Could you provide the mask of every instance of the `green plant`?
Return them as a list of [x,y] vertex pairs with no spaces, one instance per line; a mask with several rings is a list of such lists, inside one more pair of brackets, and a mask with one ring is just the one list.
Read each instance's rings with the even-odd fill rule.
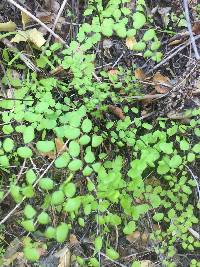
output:
[[[141,228],[141,222],[151,219],[151,224],[156,227],[149,228],[151,241],[158,256],[162,256],[164,266],[173,266],[176,252],[175,247],[179,244],[183,250],[193,251],[199,248],[199,244],[188,230],[198,224],[197,211],[199,204],[193,194],[199,189],[196,180],[191,176],[190,165],[194,167],[199,159],[200,146],[199,142],[200,110],[194,110],[189,124],[161,119],[145,122],[140,118],[139,109],[131,97],[136,93],[141,93],[142,86],[132,73],[136,66],[128,70],[119,65],[114,74],[102,69],[99,73],[102,82],[95,80],[95,57],[93,49],[106,38],[113,36],[124,39],[129,38],[134,41],[132,50],[158,62],[162,55],[158,50],[160,45],[155,29],[151,27],[150,19],[146,14],[146,1],[138,0],[133,14],[126,1],[110,0],[105,6],[99,1],[90,1],[85,13],[87,20],[80,28],[76,40],[71,42],[69,48],[65,49],[59,44],[50,45],[36,60],[37,66],[45,70],[52,70],[61,65],[66,75],[70,74],[68,79],[59,79],[50,77],[42,78],[33,73],[27,73],[27,77],[23,81],[14,79],[8,66],[7,77],[14,89],[13,99],[5,99],[0,102],[3,139],[0,145],[0,169],[3,174],[1,183],[0,202],[4,197],[4,191],[9,182],[9,191],[13,200],[23,211],[18,219],[18,225],[28,233],[32,233],[32,239],[26,238],[23,243],[25,257],[30,261],[37,261],[40,256],[40,245],[33,234],[37,231],[48,246],[52,242],[64,243],[76,227],[84,234],[88,221],[98,229],[97,234],[91,230],[91,252],[85,260],[78,256],[74,259],[82,266],[100,266],[96,256],[102,252],[111,260],[119,260],[120,255],[112,239],[106,238],[115,230],[126,236]],[[109,114],[109,104],[120,103],[125,118],[119,119]],[[23,171],[18,177],[12,170],[12,166]],[[140,266],[140,261],[135,261],[131,266]],[[8,56],[4,50],[4,59],[7,63]],[[199,265],[192,259],[191,266]],[[2,81],[6,86],[8,81],[3,77]]]

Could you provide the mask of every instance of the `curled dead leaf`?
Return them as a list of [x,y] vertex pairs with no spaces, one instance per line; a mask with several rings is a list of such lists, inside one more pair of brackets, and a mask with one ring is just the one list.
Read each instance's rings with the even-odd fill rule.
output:
[[155,83],[155,89],[157,92],[162,94],[163,93],[167,93],[172,86],[172,85],[169,78],[163,75],[159,72],[156,72],[156,73],[153,78],[153,82]]
[[198,22],[195,22],[192,28],[193,33],[196,33],[194,34],[199,35],[200,33],[200,21],[196,21]]
[[113,105],[109,105],[108,108],[110,112],[111,112],[117,117],[122,120],[126,119],[125,118],[125,116],[121,108],[117,107]]
[[10,20],[10,21],[2,23],[0,23],[0,32],[11,32],[16,30],[16,24]]
[[141,80],[139,81],[144,81],[146,78],[146,76],[143,70],[139,68],[138,68],[136,69],[135,70],[135,75],[136,79]]

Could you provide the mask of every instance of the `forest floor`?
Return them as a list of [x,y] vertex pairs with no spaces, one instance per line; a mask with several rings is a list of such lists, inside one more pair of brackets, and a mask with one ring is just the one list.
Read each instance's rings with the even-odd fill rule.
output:
[[156,0],[67,0],[1,0],[0,7],[0,266],[13,266],[17,267],[30,266],[59,267],[80,266],[107,267],[200,266],[200,215],[200,36],[200,5],[197,0]]

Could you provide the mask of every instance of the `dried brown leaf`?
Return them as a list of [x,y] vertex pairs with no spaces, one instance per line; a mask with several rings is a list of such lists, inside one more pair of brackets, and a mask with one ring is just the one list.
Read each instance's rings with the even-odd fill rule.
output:
[[126,236],[126,239],[131,243],[132,243],[140,239],[141,235],[142,234],[138,231],[137,231],[133,232],[133,233]]
[[37,12],[36,15],[37,18],[44,23],[45,23],[47,24],[52,22],[54,16],[53,15],[51,12]]
[[170,79],[167,77],[163,75],[159,72],[156,72],[156,73],[153,78],[153,82],[155,83],[155,89],[157,92],[162,94],[163,93],[167,93],[172,85],[171,84]]
[[143,70],[139,68],[138,67],[135,71],[135,75],[136,79],[141,80],[139,81],[144,81],[146,78],[146,76]]
[[57,154],[61,154],[67,149],[63,147],[65,146],[63,145],[65,145],[62,139],[58,138],[55,138],[55,142]]
[[192,28],[193,33],[196,33],[194,34],[199,35],[200,33],[200,21],[196,21],[198,22],[195,22]]
[[74,234],[70,234],[70,239],[69,237],[70,243],[71,244],[69,245],[74,246],[79,244],[79,242],[77,238]]
[[108,110],[109,108],[110,113],[111,112],[117,117],[122,120],[126,119],[125,118],[125,116],[121,108],[117,107],[113,105],[109,105]]

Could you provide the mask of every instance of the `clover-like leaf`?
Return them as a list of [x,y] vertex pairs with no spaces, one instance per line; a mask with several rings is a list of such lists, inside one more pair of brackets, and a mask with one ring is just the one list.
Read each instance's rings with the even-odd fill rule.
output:
[[73,157],[77,157],[80,153],[80,144],[79,146],[78,142],[74,141],[71,141],[69,144],[69,154]]
[[11,152],[13,150],[14,146],[14,141],[10,138],[6,138],[3,142],[3,148],[5,152]]
[[26,231],[30,232],[34,232],[35,230],[35,228],[33,220],[24,220],[26,221],[22,221],[21,224],[24,228]]
[[78,138],[80,135],[80,129],[75,127],[73,127],[69,125],[68,125],[64,127],[64,135],[67,139],[72,140]]
[[76,187],[74,183],[67,183],[64,187],[63,191],[64,191],[65,196],[69,197],[73,197],[75,195],[76,191]]
[[45,212],[44,211],[40,213],[37,219],[39,220],[37,221],[41,224],[45,224],[43,225],[48,224],[49,220],[49,215]]
[[58,168],[63,168],[67,167],[68,164],[70,160],[70,154],[69,156],[68,152],[64,152],[63,154],[58,157],[55,161],[55,166]]
[[23,134],[23,139],[25,144],[29,143],[33,140],[35,136],[34,132],[34,128],[32,126],[28,126],[24,129]]
[[136,29],[139,29],[143,27],[146,22],[146,17],[141,12],[137,12],[133,14],[133,21],[134,19],[133,23],[133,27]]
[[45,153],[47,153],[54,150],[55,148],[55,143],[52,141],[39,141],[36,143],[36,147],[40,152]]
[[84,119],[81,127],[83,132],[88,133],[91,131],[92,127],[92,123],[90,119],[85,119],[85,121]]
[[40,179],[39,183],[39,187],[44,190],[49,190],[53,189],[54,184],[53,180],[47,177]]
[[31,185],[35,182],[36,178],[37,178],[35,172],[31,169],[29,169],[26,173],[26,182]]
[[64,203],[64,209],[66,212],[70,212],[77,211],[79,208],[81,204],[81,201],[79,197],[75,197],[77,198],[72,198],[68,199],[66,203]]
[[61,243],[65,241],[68,235],[69,230],[69,226],[65,223],[61,223],[56,229],[56,238],[57,242]]
[[28,147],[20,147],[17,149],[17,153],[20,157],[24,158],[28,158],[32,157],[32,153],[33,154],[31,149]]
[[56,236],[56,229],[50,226],[46,229],[46,230],[44,234],[45,234],[45,237],[49,238],[49,239],[57,237]]
[[81,169],[83,164],[82,165],[82,161],[78,159],[75,159],[71,161],[68,166],[69,170],[73,171],[77,171]]
[[51,204],[54,205],[58,205],[63,203],[64,201],[64,193],[60,190],[58,191],[53,192],[51,199]]
[[117,260],[119,257],[119,253],[117,251],[110,247],[111,248],[107,248],[106,250],[106,254],[109,258],[113,260]]
[[143,40],[146,42],[152,40],[155,36],[156,34],[154,29],[150,29],[146,31],[143,36]]
[[32,262],[38,261],[40,257],[39,250],[35,249],[37,248],[27,246],[27,248],[26,246],[23,250],[24,255],[26,259]]
[[79,140],[79,143],[82,145],[87,145],[90,141],[90,136],[86,135],[82,135]]
[[94,135],[92,137],[92,147],[98,147],[103,141],[103,137],[102,136]]
[[95,157],[93,152],[92,151],[88,151],[84,157],[84,159],[86,162],[87,163],[93,163],[95,161]]
[[24,214],[28,219],[32,219],[36,214],[36,211],[31,205],[27,204],[24,209]]

